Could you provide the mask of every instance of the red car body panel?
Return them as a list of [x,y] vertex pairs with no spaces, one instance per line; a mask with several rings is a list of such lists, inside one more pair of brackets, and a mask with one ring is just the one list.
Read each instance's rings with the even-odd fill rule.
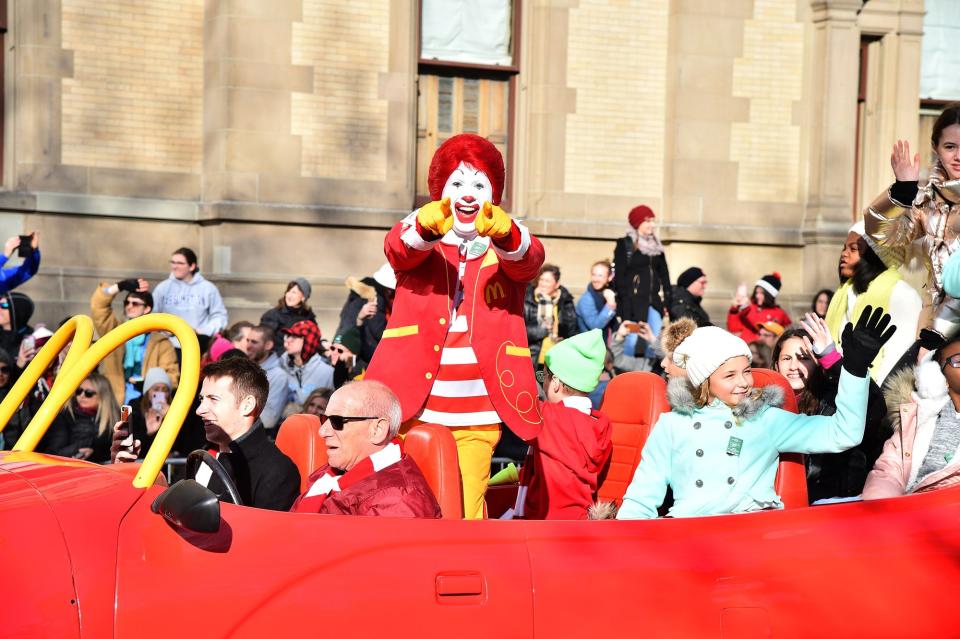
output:
[[5,602],[9,610],[3,634],[61,637],[282,636],[333,634],[458,637],[665,636],[675,637],[954,636],[952,584],[960,579],[960,487],[894,499],[738,515],[644,521],[508,521],[412,520],[281,513],[223,504],[221,532],[210,536],[178,530],[148,508],[161,489],[133,490],[127,477],[103,467],[38,455],[0,452],[0,514],[3,530]]
[[[124,521],[120,529],[117,636],[166,638],[187,632],[189,636],[283,637],[301,634],[331,636],[454,636],[458,638],[533,637],[530,573],[522,522],[439,520],[374,518],[285,513],[221,504],[223,523],[216,535],[182,534],[139,503]],[[144,499],[149,502],[160,489],[150,489]]]

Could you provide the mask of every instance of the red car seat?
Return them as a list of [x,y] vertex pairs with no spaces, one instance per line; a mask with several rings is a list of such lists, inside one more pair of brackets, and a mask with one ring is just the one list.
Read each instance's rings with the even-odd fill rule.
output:
[[[652,373],[632,372],[616,376],[607,386],[600,409],[611,420],[613,449],[610,461],[600,476],[598,499],[615,501],[619,505],[640,460],[643,446],[653,426],[661,413],[670,411],[666,395],[666,382]],[[802,454],[784,453],[781,457],[775,484],[775,488],[786,508],[804,507],[808,505],[804,459]],[[784,409],[794,413],[798,412],[794,394],[786,379],[774,370],[754,369],[754,385],[760,387],[775,383],[784,390]]]
[[296,414],[288,417],[281,425],[276,440],[277,447],[296,464],[301,477],[300,492],[307,491],[309,475],[327,462],[326,446],[319,434],[320,422],[318,416],[306,414]]
[[[780,496],[786,508],[807,507],[808,501],[804,455],[797,453],[782,453],[775,482],[775,490]],[[795,395],[787,380],[778,372],[767,369],[753,369],[754,387],[760,387],[775,384],[781,387],[784,392],[784,400],[783,409],[794,413],[798,412]]]
[[414,460],[426,479],[440,506],[443,518],[454,519],[463,519],[463,508],[457,447],[452,434],[448,428],[434,424],[421,424],[410,429],[404,439],[404,451]]
[[600,409],[611,421],[613,450],[609,462],[599,476],[598,500],[614,501],[619,505],[639,463],[643,446],[653,426],[661,414],[670,410],[666,395],[666,384],[663,378],[648,372],[630,372],[615,376],[605,389]]

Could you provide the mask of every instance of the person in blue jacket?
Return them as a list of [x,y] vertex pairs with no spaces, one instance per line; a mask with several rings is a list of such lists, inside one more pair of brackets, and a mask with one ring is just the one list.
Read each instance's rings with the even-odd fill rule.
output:
[[39,233],[35,231],[29,234],[31,251],[18,266],[6,268],[6,265],[15,251],[19,249],[21,241],[20,236],[13,236],[5,242],[3,254],[0,258],[0,294],[5,294],[29,280],[38,272],[40,264]]
[[616,294],[609,286],[612,277],[610,260],[602,260],[592,264],[590,283],[584,293],[577,302],[576,311],[578,331],[582,333],[594,329],[603,330],[605,339],[609,339],[611,331],[616,328]]
[[668,387],[672,411],[661,416],[645,444],[640,462],[616,518],[621,519],[655,518],[669,485],[673,491],[674,503],[668,514],[675,517],[747,512],[784,507],[774,487],[780,452],[818,453],[841,452],[860,443],[864,432],[870,378],[867,370],[876,355],[895,331],[883,309],[866,307],[855,327],[848,323],[843,332],[844,343],[852,345],[845,350],[834,416],[808,416],[782,410],[783,391],[777,386],[753,389],[750,349],[743,340],[717,327],[700,327],[673,352],[674,363],[686,369],[687,377],[672,379]]

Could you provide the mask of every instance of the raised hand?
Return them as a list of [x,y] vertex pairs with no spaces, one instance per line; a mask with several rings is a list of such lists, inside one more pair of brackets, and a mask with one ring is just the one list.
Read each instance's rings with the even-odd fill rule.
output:
[[916,181],[919,179],[920,167],[920,157],[919,153],[915,154],[911,161],[909,142],[906,140],[899,140],[894,144],[891,156],[891,166],[898,181]]
[[442,237],[453,227],[454,220],[450,204],[450,198],[445,198],[442,200],[429,202],[420,208],[417,214],[417,220],[421,228],[425,229],[433,235]]
[[488,236],[494,239],[503,238],[510,234],[512,227],[512,221],[509,215],[499,206],[493,205],[489,202],[485,202],[480,212],[475,219],[475,226],[480,236]]
[[834,343],[827,326],[824,320],[818,316],[812,313],[806,313],[804,317],[800,320],[800,325],[805,330],[809,337],[803,337],[805,348],[819,358],[831,351]]
[[860,316],[855,327],[851,323],[847,323],[842,333],[843,355],[843,367],[851,374],[858,377],[865,377],[868,373],[871,364],[884,345],[896,331],[896,326],[890,325],[891,317],[880,307],[874,309],[870,306],[866,306]]

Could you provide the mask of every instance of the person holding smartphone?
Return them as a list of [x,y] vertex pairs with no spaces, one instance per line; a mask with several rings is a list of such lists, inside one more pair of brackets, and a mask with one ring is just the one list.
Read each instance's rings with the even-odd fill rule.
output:
[[[29,280],[38,272],[40,264],[39,234],[36,230],[29,234],[11,237],[5,242],[3,254],[0,258],[0,294],[5,294]],[[16,251],[17,256],[23,258],[22,263],[15,267],[6,267],[7,263]]]

